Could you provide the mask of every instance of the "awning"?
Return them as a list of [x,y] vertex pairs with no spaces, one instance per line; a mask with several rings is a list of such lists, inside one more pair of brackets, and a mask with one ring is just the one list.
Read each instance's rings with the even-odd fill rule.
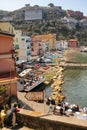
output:
[[19,65],[26,62],[25,60],[18,60],[20,61],[16,61],[16,65]]
[[20,73],[19,76],[22,77],[26,76],[32,69],[26,69]]

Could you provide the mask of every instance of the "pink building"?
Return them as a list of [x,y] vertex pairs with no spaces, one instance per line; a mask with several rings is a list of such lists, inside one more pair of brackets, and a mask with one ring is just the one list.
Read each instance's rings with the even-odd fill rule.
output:
[[68,40],[68,47],[71,48],[77,48],[78,47],[78,43],[76,39],[72,39]]
[[41,50],[41,43],[40,45],[41,40],[34,37],[32,37],[31,40],[32,40],[31,47],[31,56],[36,56],[40,54]]
[[15,59],[13,57],[14,52],[13,51],[13,39],[14,35],[12,34],[10,34],[6,32],[0,31],[0,89],[2,88],[6,90],[6,94],[10,96],[8,97],[13,96],[17,96],[17,79],[18,79],[17,77],[15,65]]

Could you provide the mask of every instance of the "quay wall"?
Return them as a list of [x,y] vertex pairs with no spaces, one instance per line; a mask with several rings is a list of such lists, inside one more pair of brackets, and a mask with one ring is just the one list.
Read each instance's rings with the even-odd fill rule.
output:
[[43,114],[35,112],[32,112],[28,110],[23,109],[18,113],[17,114],[17,121],[18,123],[33,129],[38,130],[87,130],[87,121],[77,120],[73,119],[73,117],[69,118],[71,117],[66,117],[50,114]]
[[87,69],[87,64],[82,64],[70,63],[60,63],[60,66],[64,68],[79,69]]

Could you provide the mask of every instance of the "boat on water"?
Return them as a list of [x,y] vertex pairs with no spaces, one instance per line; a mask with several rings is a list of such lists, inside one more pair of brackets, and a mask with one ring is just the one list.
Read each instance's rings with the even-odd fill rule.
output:
[[43,75],[38,75],[38,74],[33,72],[29,69],[25,70],[27,71],[24,71],[18,75],[20,76],[17,84],[18,84],[17,87],[18,85],[17,89],[18,87],[18,91],[24,91],[28,92],[32,90],[45,81],[45,79]]

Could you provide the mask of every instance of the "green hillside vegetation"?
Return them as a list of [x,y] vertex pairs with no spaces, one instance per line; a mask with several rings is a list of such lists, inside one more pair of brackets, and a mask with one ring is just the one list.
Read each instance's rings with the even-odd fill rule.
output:
[[87,27],[84,28],[78,27],[78,24],[75,29],[70,29],[66,26],[62,24],[59,20],[46,20],[44,21],[34,21],[26,24],[24,23],[19,24],[19,22],[16,23],[15,26],[17,29],[22,29],[26,30],[27,28],[28,32],[28,35],[44,34],[52,33],[56,33],[57,40],[62,40],[60,39],[64,40],[66,39],[66,40],[75,38],[78,39],[80,45],[87,45]]

